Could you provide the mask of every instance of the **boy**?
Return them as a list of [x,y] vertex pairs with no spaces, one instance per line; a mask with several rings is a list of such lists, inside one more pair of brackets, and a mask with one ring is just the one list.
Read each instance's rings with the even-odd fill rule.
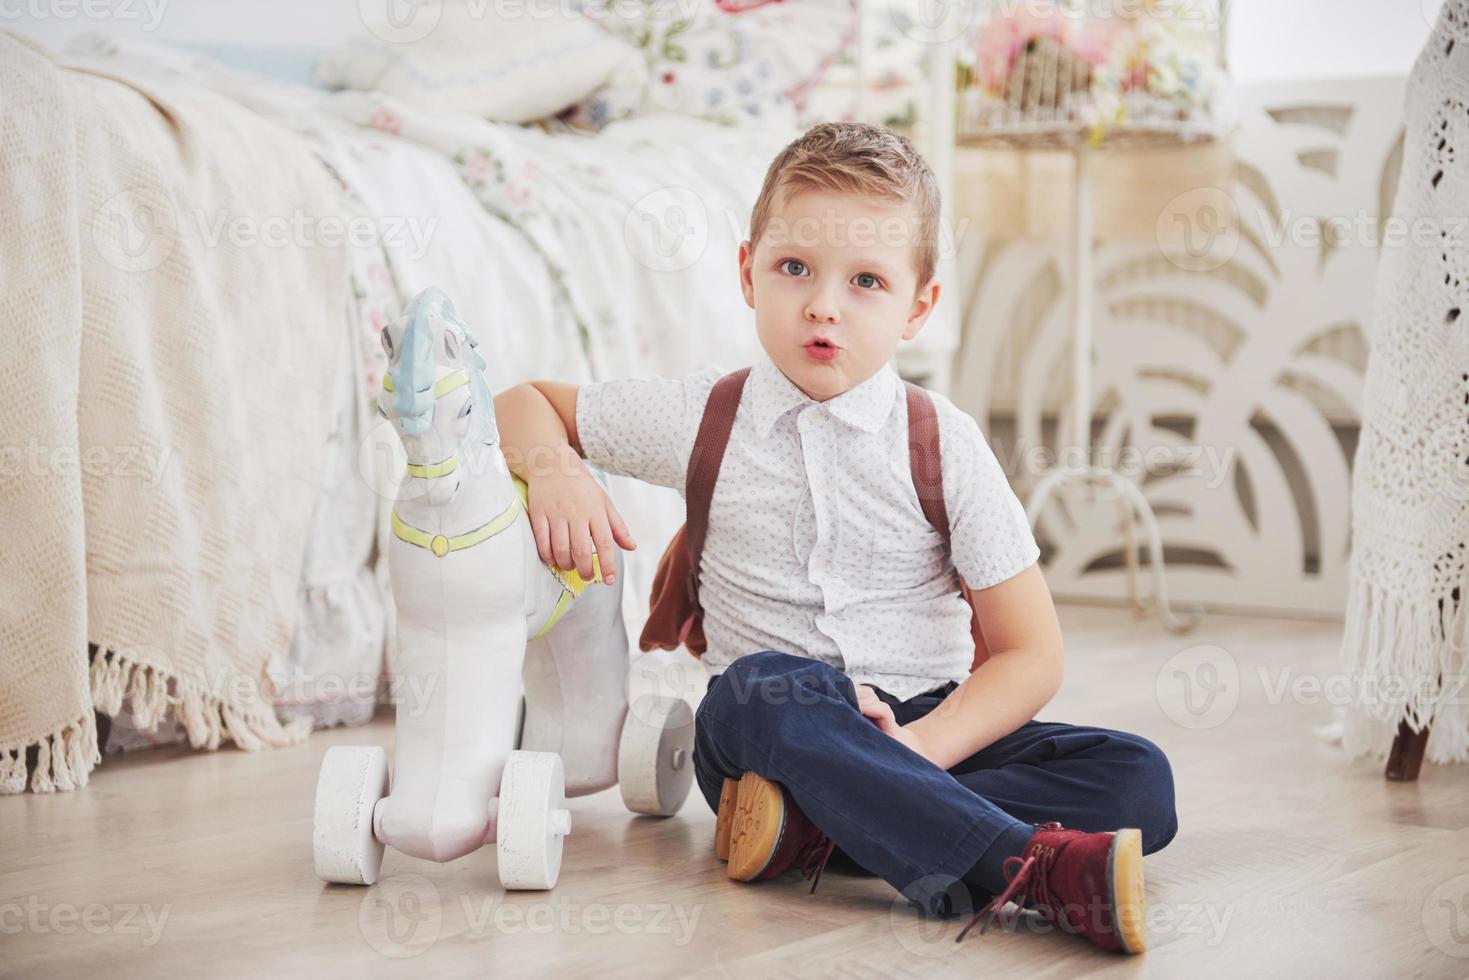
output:
[[[925,520],[910,474],[905,389],[889,362],[899,341],[916,337],[936,303],[939,198],[933,174],[905,138],[881,128],[844,123],[817,126],[784,150],[770,166],[739,254],[740,281],[764,351],[748,377],[712,500],[699,576],[710,686],[697,712],[695,762],[700,790],[719,816],[716,848],[736,880],[771,878],[797,866],[816,878],[837,847],[846,860],[882,877],[929,914],[953,914],[971,893],[991,899],[975,920],[1013,900],[1106,948],[1138,953],[1144,946],[1141,856],[1166,845],[1176,831],[1171,770],[1159,748],[1136,735],[1032,720],[1061,684],[1062,639],[1028,522],[975,421],[935,394],[951,549]],[[528,485],[531,519],[542,558],[591,578],[591,554],[636,547],[618,512],[581,462],[683,491],[693,439],[718,370],[679,379],[615,380],[580,387],[539,381],[509,389],[495,403],[506,459]],[[971,673],[970,613],[955,576],[971,587],[989,658]]]

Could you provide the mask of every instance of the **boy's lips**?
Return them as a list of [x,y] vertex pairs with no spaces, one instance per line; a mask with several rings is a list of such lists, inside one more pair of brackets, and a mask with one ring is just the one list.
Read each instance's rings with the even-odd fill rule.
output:
[[829,361],[835,358],[842,349],[838,346],[821,338],[817,338],[805,344],[803,348],[808,355],[814,359],[821,361]]

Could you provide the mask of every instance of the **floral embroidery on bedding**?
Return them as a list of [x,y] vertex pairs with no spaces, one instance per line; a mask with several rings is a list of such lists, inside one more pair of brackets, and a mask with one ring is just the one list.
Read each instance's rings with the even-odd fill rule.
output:
[[396,114],[385,108],[378,108],[367,121],[369,126],[395,135],[399,134],[401,127],[401,120]]
[[[386,365],[386,356],[379,341],[380,332],[402,307],[404,298],[391,268],[391,259],[379,240],[369,245],[349,244],[347,249],[349,262],[349,315],[352,328],[358,333],[359,373],[365,392],[375,392],[380,384]],[[350,214],[365,215],[370,213],[366,204],[337,168],[318,153],[318,159],[340,189]],[[358,153],[373,148],[369,146],[357,148]]]
[[693,115],[728,125],[757,124],[795,127],[807,94],[856,35],[853,0],[800,0],[791,3],[768,0],[705,0],[671,7],[665,0],[642,0],[641,4],[620,3],[614,12],[603,9],[609,0],[594,0],[582,8],[607,30],[640,49],[648,65],[645,82],[609,84],[562,116],[577,127],[599,129],[616,119],[662,111]]

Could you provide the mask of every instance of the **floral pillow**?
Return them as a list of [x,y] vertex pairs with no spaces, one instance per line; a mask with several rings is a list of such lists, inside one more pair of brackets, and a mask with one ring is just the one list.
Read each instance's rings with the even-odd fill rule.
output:
[[582,13],[614,36],[639,48],[646,62],[647,76],[633,83],[609,83],[566,115],[573,124],[596,129],[617,118],[663,111],[696,116],[726,124],[766,124],[793,128],[804,122],[807,96],[856,35],[855,0],[585,0]]

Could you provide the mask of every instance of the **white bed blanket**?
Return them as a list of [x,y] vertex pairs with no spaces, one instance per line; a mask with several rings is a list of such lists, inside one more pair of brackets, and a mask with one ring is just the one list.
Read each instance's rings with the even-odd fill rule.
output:
[[303,738],[308,725],[280,725],[270,703],[291,637],[308,519],[320,489],[320,452],[328,427],[328,395],[342,340],[348,266],[342,249],[319,245],[279,248],[218,231],[227,227],[262,229],[263,218],[321,215],[337,209],[338,190],[293,133],[199,87],[63,66],[29,43],[0,32],[0,226],[0,357],[8,379],[0,389],[0,446],[25,454],[0,464],[0,792],[68,790],[83,784],[98,758],[94,708],[113,716],[127,698],[137,723],[148,728],[172,710],[195,745],[214,748],[226,738],[247,749],[289,743]]

